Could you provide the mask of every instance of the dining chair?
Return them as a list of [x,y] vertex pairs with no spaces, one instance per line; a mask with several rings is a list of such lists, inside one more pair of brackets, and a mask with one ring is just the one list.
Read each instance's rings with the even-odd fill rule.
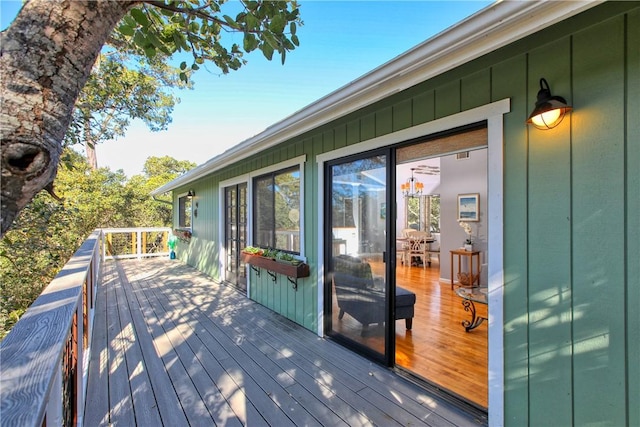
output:
[[432,240],[431,236],[425,232],[415,231],[409,235],[409,245],[410,247],[408,253],[408,262],[411,263],[414,258],[420,260],[424,269],[426,269],[428,262],[430,265],[429,250],[429,244]]
[[403,265],[408,262],[410,266],[411,259],[408,256],[411,249],[410,236],[414,233],[418,231],[411,228],[406,228],[401,231],[402,240],[399,247],[398,246],[397,252],[401,253],[401,262]]

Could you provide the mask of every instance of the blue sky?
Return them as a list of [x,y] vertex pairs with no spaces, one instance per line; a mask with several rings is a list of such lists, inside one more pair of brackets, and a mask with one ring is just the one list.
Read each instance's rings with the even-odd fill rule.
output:
[[[173,121],[166,132],[149,132],[142,123],[134,123],[125,137],[99,145],[97,149],[99,166],[107,166],[113,170],[122,169],[129,176],[140,173],[147,157],[168,155],[181,160],[188,160],[200,164],[239,143],[399,55],[488,5],[487,1],[311,1],[299,0],[304,25],[298,29],[301,46],[288,55],[284,67],[276,56],[270,63],[258,51],[246,56],[249,62],[244,68],[226,75],[219,75],[214,67],[200,70],[194,77],[195,90],[177,91],[181,101],[174,110]],[[2,29],[9,24],[19,9],[21,2],[1,0]]]

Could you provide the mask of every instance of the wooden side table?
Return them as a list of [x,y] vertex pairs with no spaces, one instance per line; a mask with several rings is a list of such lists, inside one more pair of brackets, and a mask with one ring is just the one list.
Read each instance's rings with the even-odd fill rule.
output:
[[[461,261],[462,257],[468,257],[469,261],[469,272],[472,276],[472,280],[470,284],[472,288],[474,284],[477,280],[478,286],[480,281],[480,251],[466,251],[462,249],[450,250],[451,270],[451,289],[453,289],[454,281],[454,255],[458,256],[458,273],[462,272],[461,271]],[[473,260],[474,256],[476,259],[476,266],[475,273],[474,275]]]

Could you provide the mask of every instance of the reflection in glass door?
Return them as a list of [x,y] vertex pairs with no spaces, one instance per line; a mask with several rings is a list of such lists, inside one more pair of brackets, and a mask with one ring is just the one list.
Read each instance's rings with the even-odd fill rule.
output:
[[388,362],[389,353],[388,346],[389,323],[388,294],[384,256],[386,250],[387,182],[387,155],[379,155],[327,166],[327,194],[332,194],[327,213],[328,223],[326,239],[328,272],[326,289],[327,313],[327,333],[337,339],[345,341],[373,357]]
[[245,263],[241,261],[241,250],[246,246],[247,240],[247,183],[243,183],[225,188],[225,239],[226,261],[226,280],[243,291],[245,291],[247,287]]

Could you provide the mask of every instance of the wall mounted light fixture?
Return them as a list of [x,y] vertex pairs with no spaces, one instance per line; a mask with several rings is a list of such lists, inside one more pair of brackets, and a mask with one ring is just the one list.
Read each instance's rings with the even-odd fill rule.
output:
[[195,191],[191,189],[190,189],[187,194],[187,197],[191,198],[195,196]]
[[556,127],[563,119],[566,113],[572,110],[572,107],[568,105],[565,99],[559,96],[552,96],[549,86],[545,78],[540,78],[540,89],[537,95],[537,100],[533,111],[525,123],[531,124],[537,128],[545,130]]

